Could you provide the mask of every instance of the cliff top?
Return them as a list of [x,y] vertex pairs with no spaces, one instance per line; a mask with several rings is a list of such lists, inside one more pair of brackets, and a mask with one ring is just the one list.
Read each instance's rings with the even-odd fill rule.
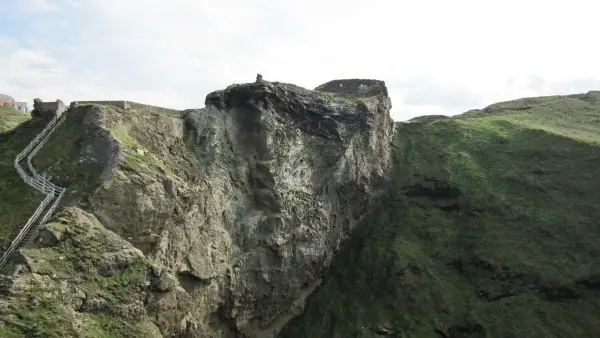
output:
[[359,79],[342,79],[340,80],[333,80],[319,86],[312,90],[307,89],[296,85],[282,82],[271,82],[263,80],[251,83],[237,84],[232,85],[223,90],[219,90],[208,94],[206,100],[206,105],[215,104],[220,105],[223,99],[233,95],[243,96],[256,98],[275,95],[286,99],[305,98],[320,98],[334,100],[359,100],[379,96],[388,97],[388,92],[384,82],[379,80]]

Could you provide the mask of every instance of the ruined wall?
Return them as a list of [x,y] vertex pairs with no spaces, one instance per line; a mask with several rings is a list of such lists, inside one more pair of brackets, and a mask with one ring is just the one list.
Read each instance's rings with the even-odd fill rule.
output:
[[27,102],[15,102],[14,107],[16,109],[20,111],[25,113],[28,112],[28,106]]
[[179,115],[180,111],[178,110],[161,107],[143,104],[128,101],[124,101],[130,106],[128,107],[134,109],[143,110],[149,112],[161,114],[169,114],[173,115],[174,114]]
[[106,105],[114,106],[121,109],[132,109],[143,110],[147,112],[151,112],[161,114],[174,114],[179,115],[180,111],[178,110],[144,104],[128,101],[119,100],[121,101],[75,101],[71,103],[71,107],[75,107],[79,105],[93,104]]
[[73,108],[80,105],[96,104],[103,105],[110,105],[122,109],[128,108],[127,104],[126,106],[126,101],[118,100],[114,100],[116,101],[75,101],[71,102],[70,107]]
[[388,95],[387,89],[384,82],[379,80],[359,79],[345,79],[341,80],[334,80],[321,85],[315,88],[316,91],[330,92],[332,93],[352,95],[369,96],[382,94],[383,95]]
[[63,111],[66,107],[62,101],[58,100],[54,101],[56,102],[42,102],[40,101],[35,103],[34,107],[37,111],[43,114],[46,113],[50,113],[54,112],[54,113]]
[[34,101],[32,116],[35,117],[39,117],[47,119],[50,119],[66,110],[66,106],[61,100],[57,100],[53,102],[45,102],[38,98],[37,97]]

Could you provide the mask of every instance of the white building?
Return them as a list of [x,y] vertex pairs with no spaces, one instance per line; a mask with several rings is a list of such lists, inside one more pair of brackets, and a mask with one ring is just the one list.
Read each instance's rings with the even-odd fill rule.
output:
[[27,102],[15,102],[14,104],[14,108],[21,112],[26,113],[29,111]]

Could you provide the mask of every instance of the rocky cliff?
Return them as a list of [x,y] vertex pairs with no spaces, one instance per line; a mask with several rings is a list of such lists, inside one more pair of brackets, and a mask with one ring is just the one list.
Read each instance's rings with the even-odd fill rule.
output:
[[[21,252],[14,274],[6,285],[1,332],[15,335],[24,331],[50,335],[73,335],[88,332],[118,332],[122,335],[205,337],[266,336],[274,334],[301,309],[303,299],[316,287],[341,243],[351,233],[384,180],[389,162],[393,123],[389,116],[390,101],[383,81],[365,81],[360,90],[348,90],[362,80],[349,80],[308,90],[289,84],[270,82],[234,85],[206,96],[206,108],[181,112],[135,104],[74,104],[66,114],[66,121],[35,161],[35,166],[69,189],[66,208],[43,232],[38,245]],[[45,320],[61,313],[66,321]]]
[[470,337],[595,337],[600,331],[600,208],[600,91],[582,94],[521,99],[497,104],[454,117],[429,116],[397,124],[392,146],[389,188],[362,219],[352,238],[336,257],[326,277],[308,300],[303,314],[290,322],[279,337]]

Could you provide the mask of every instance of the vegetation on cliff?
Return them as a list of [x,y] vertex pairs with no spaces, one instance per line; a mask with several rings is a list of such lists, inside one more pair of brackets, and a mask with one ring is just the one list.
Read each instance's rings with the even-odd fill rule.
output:
[[421,118],[409,123],[398,123],[395,136],[390,188],[362,221],[362,226],[336,258],[322,284],[310,298],[303,314],[288,325],[282,337],[371,337],[383,336],[408,337],[593,337],[600,331],[600,228],[597,223],[600,218],[600,142],[600,91],[587,94],[526,99],[492,105],[483,110],[451,118]]
[[36,192],[23,183],[14,168],[13,163],[17,154],[22,151],[44,126],[44,122],[31,120],[29,114],[25,114],[7,106],[0,106],[0,247],[7,247],[20,227],[24,224],[43,198],[43,195]]
[[[166,275],[155,276],[161,270],[128,242],[102,225],[95,216],[78,208],[69,207],[42,230],[40,238],[13,258],[17,268],[11,278],[0,280],[0,337],[40,336],[47,337],[87,336],[92,337],[159,337],[161,331],[151,322],[144,306],[145,297],[152,293],[153,283],[169,284]],[[82,120],[93,118],[93,106],[70,110],[66,119],[33,161],[39,172],[52,175],[53,180],[68,187],[68,195],[61,206],[77,204],[85,205],[86,199],[102,182],[102,172],[108,161],[94,150],[105,147],[107,133],[97,124]],[[6,247],[42,200],[43,196],[22,182],[13,166],[13,160],[44,127],[45,121],[31,118],[26,114],[5,110],[0,113],[6,127],[0,135],[0,245]]]
[[10,106],[6,105],[0,105],[0,133],[4,133],[13,129],[20,124],[30,119],[30,115],[19,111]]
[[36,246],[22,250],[15,260],[21,264],[12,279],[0,289],[0,337],[71,337],[75,336],[96,337],[161,337],[160,332],[147,316],[144,304],[147,293],[151,291],[153,279],[152,271],[156,269],[140,252],[116,234],[104,228],[93,215],[76,208],[68,208],[59,214],[58,218],[41,231],[40,241]]

